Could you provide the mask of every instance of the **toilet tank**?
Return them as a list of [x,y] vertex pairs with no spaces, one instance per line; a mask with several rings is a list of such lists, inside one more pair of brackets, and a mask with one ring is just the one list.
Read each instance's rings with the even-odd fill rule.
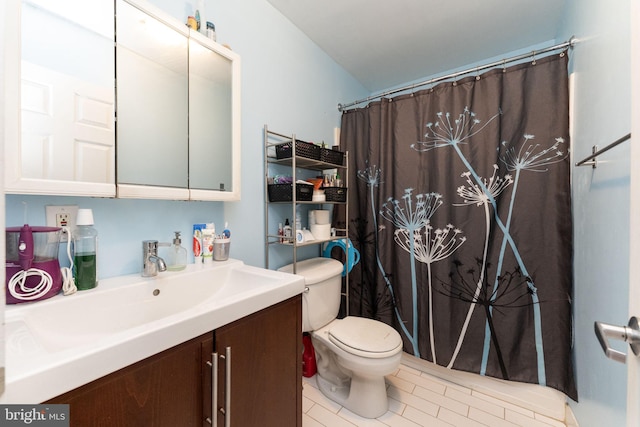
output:
[[[331,258],[318,257],[296,262],[296,274],[304,276],[305,286],[308,290],[303,293],[302,317],[303,333],[319,329],[336,318],[339,311],[341,299],[341,288],[342,282],[341,277],[343,266],[341,262]],[[293,273],[293,263],[280,268],[279,271]]]

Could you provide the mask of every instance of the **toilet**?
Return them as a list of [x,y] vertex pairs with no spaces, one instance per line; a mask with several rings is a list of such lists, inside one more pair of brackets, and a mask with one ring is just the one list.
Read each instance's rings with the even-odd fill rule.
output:
[[[400,336],[396,330],[384,323],[371,319],[353,316],[337,319],[340,306],[343,264],[335,259],[319,257],[297,262],[296,267],[296,274],[304,276],[306,288],[303,297],[302,316],[303,332],[310,332],[316,356],[317,372],[316,378],[320,391],[330,399],[358,415],[367,418],[377,418],[388,411],[388,400],[384,377],[394,372],[400,366],[403,343]],[[281,271],[293,273],[293,264],[278,269]]]

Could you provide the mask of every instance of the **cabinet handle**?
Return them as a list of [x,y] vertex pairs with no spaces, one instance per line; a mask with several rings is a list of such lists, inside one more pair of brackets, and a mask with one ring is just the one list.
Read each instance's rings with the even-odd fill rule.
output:
[[212,370],[211,378],[212,382],[211,386],[212,390],[212,411],[211,418],[206,418],[206,421],[214,427],[217,427],[217,411],[218,389],[217,385],[218,381],[218,353],[214,352],[212,355],[212,361],[207,363],[207,365],[211,366]]
[[231,347],[226,347],[225,374],[225,407],[220,409],[225,415],[225,422],[224,427],[231,427]]

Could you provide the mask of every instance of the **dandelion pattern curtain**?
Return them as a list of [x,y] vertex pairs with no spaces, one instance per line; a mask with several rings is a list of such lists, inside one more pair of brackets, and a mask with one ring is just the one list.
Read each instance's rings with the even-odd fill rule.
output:
[[394,326],[403,337],[404,351],[442,366],[493,377],[554,387],[577,401],[572,364],[572,235],[570,187],[567,56],[565,52],[531,62],[501,69],[379,102],[343,113],[340,144],[349,151],[350,238],[362,257],[350,274],[350,314],[374,318]]

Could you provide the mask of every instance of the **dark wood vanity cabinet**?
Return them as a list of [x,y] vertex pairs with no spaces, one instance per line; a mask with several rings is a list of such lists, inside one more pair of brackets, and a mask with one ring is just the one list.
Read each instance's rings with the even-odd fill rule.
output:
[[[81,427],[101,426],[108,427],[166,427],[211,426],[213,411],[217,417],[217,426],[225,427],[225,417],[229,417],[231,427],[302,426],[301,299],[299,295],[164,351],[50,400],[46,403],[70,403],[70,425]],[[212,381],[217,382],[217,409],[212,411]],[[211,370],[217,365],[216,376]]]
[[133,427],[146,426],[170,427],[181,426],[200,426],[200,415],[202,411],[202,389],[201,385],[202,371],[202,345],[211,334],[207,334],[169,349],[52,399],[46,403],[64,403],[70,405],[70,426],[129,426]]
[[[230,415],[231,426],[246,427],[268,427],[301,426],[301,397],[302,388],[301,297],[294,298],[217,329],[214,334],[215,340],[215,348],[219,358],[225,353],[227,348],[231,348],[231,391],[230,408],[225,409],[226,415],[218,410],[218,426],[224,426],[224,416]],[[218,407],[224,407],[226,382],[230,378],[225,378],[225,361],[219,360],[218,366],[220,374],[218,380]]]

